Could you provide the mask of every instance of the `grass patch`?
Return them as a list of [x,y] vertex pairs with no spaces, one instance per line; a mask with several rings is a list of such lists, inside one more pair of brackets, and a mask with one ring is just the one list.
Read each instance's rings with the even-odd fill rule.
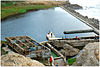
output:
[[76,61],[76,58],[72,58],[68,59],[68,64],[71,65]]
[[[6,18],[8,16],[21,13],[25,13],[26,11],[31,9],[32,10],[45,9],[55,7],[54,5],[40,5],[42,4],[38,5],[40,4],[36,5],[31,4],[25,5],[19,5],[15,6],[17,5],[12,5],[12,3],[10,4],[5,4],[6,6],[3,5],[2,7],[1,5],[1,19]],[[0,3],[2,4],[2,2]]]
[[19,13],[23,13],[27,11],[25,9],[21,9],[19,12]]

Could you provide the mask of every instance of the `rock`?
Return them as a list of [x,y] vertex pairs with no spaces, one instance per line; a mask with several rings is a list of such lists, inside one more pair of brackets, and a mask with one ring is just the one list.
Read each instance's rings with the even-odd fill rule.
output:
[[85,46],[82,51],[78,56],[77,59],[72,66],[99,66],[99,42],[93,42],[95,43],[90,43]]
[[75,42],[70,42],[71,46],[76,47],[83,46],[83,47],[90,42],[83,42],[79,41],[81,42],[77,41]]
[[99,61],[99,48],[96,48],[94,52],[95,55],[98,61]]
[[62,47],[65,49],[61,49],[61,53],[65,56],[74,56],[78,54],[79,52],[79,50],[75,48],[74,48],[71,46],[67,44],[66,44]]
[[52,40],[51,42],[58,48],[62,48],[65,43],[65,41],[63,40],[58,41],[60,40]]
[[45,66],[43,64],[35,60],[33,60],[24,56],[13,52],[9,52],[8,54],[2,56],[1,59],[1,65],[4,66]]
[[78,9],[82,9],[82,6],[81,6],[77,4],[68,4],[67,7],[68,7],[75,10]]

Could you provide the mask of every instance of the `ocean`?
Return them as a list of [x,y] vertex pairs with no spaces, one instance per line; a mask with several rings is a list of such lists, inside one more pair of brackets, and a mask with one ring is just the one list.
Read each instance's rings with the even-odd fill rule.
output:
[[99,20],[100,22],[100,0],[70,0],[68,1],[72,4],[77,4],[83,7],[83,9],[77,10],[76,11],[80,13],[80,14],[84,16],[88,16],[90,18],[94,18]]

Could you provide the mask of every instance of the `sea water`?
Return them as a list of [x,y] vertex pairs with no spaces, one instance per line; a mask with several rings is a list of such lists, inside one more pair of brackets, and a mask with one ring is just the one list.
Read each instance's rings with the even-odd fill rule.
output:
[[28,12],[24,14],[12,17],[4,21],[2,21],[1,26],[1,40],[5,40],[5,37],[23,36],[29,36],[34,39],[38,41],[39,42],[46,41],[46,34],[50,31],[52,31],[54,35],[58,38],[62,38],[62,36],[65,37],[65,36],[68,38],[77,37],[75,36],[80,37],[89,36],[93,36],[96,34],[94,33],[88,33],[72,34],[68,34],[64,35],[66,34],[62,33],[66,30],[78,30],[87,29],[91,29],[91,28],[76,18],[71,15],[67,12],[62,9],[63,8],[58,7],[54,7],[54,8],[47,9],[45,10],[41,10]]
[[84,16],[88,16],[90,18],[94,18],[99,20],[100,22],[100,0],[70,0],[68,1],[72,4],[77,4],[83,7],[83,9],[77,10],[75,10]]

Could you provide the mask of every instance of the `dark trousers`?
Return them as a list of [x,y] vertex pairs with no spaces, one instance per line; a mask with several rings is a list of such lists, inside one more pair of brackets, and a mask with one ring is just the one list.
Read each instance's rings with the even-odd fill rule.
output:
[[52,66],[52,62],[50,62],[51,67]]

